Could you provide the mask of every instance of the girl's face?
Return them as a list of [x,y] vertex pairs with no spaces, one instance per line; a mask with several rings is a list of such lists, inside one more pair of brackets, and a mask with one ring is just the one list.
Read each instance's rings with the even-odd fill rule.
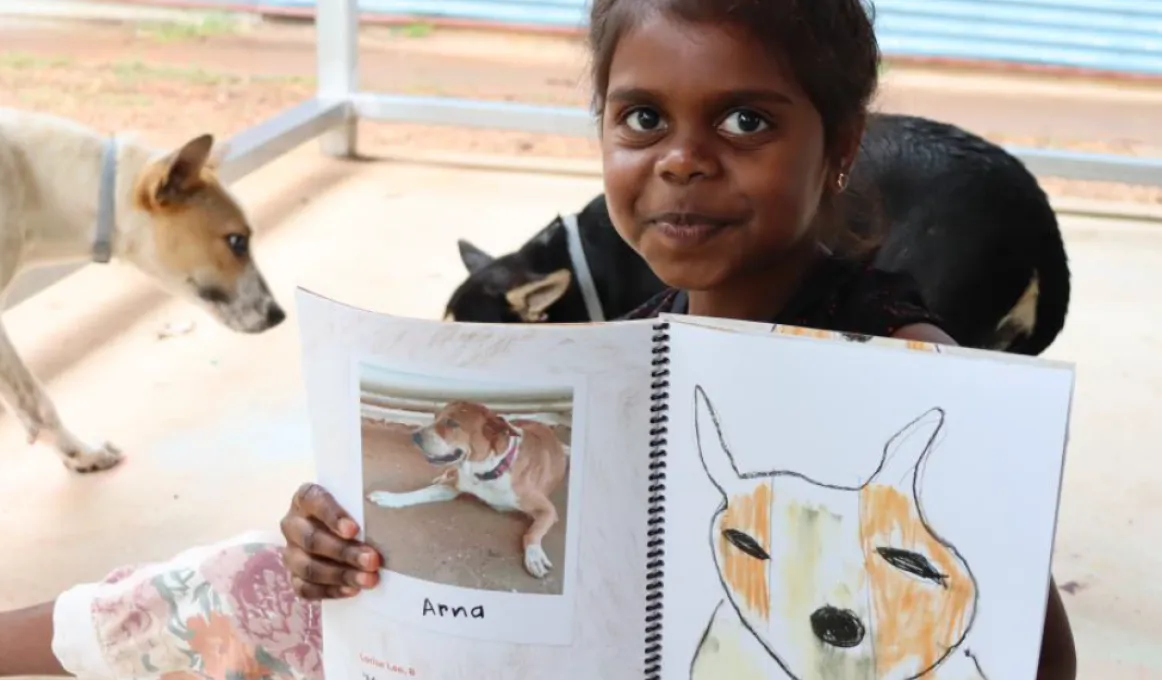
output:
[[824,188],[834,183],[837,170],[826,161],[822,119],[808,98],[778,60],[749,33],[729,25],[689,24],[657,12],[621,37],[612,58],[602,126],[605,189],[612,220],[622,237],[638,251],[664,283],[696,292],[755,282],[804,236],[815,216]]

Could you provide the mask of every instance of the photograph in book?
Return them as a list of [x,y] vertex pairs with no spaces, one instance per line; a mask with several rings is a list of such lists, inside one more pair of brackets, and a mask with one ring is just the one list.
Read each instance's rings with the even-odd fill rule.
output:
[[302,366],[315,460],[315,481],[328,490],[361,528],[359,538],[381,549],[385,560],[378,584],[356,597],[324,602],[321,609],[325,675],[329,678],[406,677],[453,680],[482,678],[641,679],[646,568],[652,359],[656,333],[654,321],[567,327],[462,324],[378,314],[301,290],[297,301],[302,339]]
[[[437,379],[393,371],[361,362],[359,376],[365,526],[368,541],[387,554],[387,571],[434,584],[517,595],[561,596],[570,558],[567,548],[573,397],[572,387],[530,386]],[[485,601],[457,598],[453,602],[430,597],[423,604],[423,615],[435,618],[489,618]]]

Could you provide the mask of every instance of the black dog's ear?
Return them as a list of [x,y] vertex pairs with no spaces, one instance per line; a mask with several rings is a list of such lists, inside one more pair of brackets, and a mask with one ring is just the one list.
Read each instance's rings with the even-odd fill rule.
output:
[[469,274],[473,274],[482,269],[492,262],[494,258],[465,239],[459,239],[457,243],[461,259]]
[[518,314],[525,323],[542,322],[547,317],[547,309],[561,298],[567,291],[572,279],[572,272],[567,269],[560,269],[510,290],[506,294],[506,300],[512,310]]

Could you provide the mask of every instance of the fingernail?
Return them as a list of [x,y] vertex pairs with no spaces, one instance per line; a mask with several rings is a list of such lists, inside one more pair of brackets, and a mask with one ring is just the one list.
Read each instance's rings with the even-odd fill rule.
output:
[[358,532],[358,527],[352,520],[344,518],[338,522],[338,528],[341,535],[345,537],[354,537]]
[[340,594],[344,597],[352,597],[358,593],[358,589],[352,587],[346,586],[340,587]]
[[372,587],[375,583],[375,575],[368,573],[359,573],[356,577],[356,581],[362,586],[367,587]]
[[369,551],[364,551],[359,557],[358,561],[360,566],[367,569],[372,569],[374,566],[375,555]]

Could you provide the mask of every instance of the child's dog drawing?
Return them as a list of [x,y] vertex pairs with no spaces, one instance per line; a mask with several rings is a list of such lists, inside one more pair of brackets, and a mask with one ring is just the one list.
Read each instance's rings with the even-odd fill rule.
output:
[[702,387],[695,387],[695,426],[700,456],[708,476],[724,498],[712,520],[711,545],[726,597],[716,608],[691,664],[692,679],[771,678],[774,663],[795,680],[835,679],[854,680],[982,680],[985,675],[964,641],[975,617],[978,595],[975,580],[964,558],[927,525],[918,497],[923,468],[945,420],[941,408],[930,409],[889,439],[879,466],[864,485],[849,487],[824,485],[792,471],[739,473],[717,415]]

